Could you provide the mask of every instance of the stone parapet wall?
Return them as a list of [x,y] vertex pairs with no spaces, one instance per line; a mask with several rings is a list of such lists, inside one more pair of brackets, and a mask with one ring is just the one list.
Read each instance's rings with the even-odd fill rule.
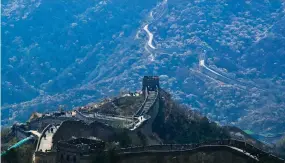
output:
[[88,124],[83,121],[64,121],[53,136],[53,142],[54,146],[57,146],[57,143],[62,140],[68,140],[72,138],[73,137],[79,138],[84,137],[86,138],[91,137],[96,137],[106,142],[113,141],[115,137],[115,135],[116,129],[115,129],[110,126],[105,125],[99,122],[94,122],[90,124]]
[[111,116],[100,114],[92,114],[93,117],[84,114],[78,111],[76,111],[76,118],[83,121],[87,123],[91,123],[95,121],[103,123],[116,128],[127,128],[132,127],[136,119],[129,117],[117,116]]
[[202,150],[208,150],[212,151],[219,150],[229,150],[234,151],[231,149],[234,149],[236,154],[240,153],[243,155],[247,153],[254,157],[262,160],[267,159],[275,161],[276,163],[280,162],[284,163],[284,160],[270,153],[268,153],[250,144],[243,141],[231,139],[227,139],[229,140],[219,140],[197,144],[172,144],[158,145],[144,146],[132,147],[118,150],[117,152],[124,155],[127,154],[127,155],[131,153],[135,154],[136,153],[147,153],[166,152],[170,153],[180,151],[184,151],[195,150],[193,151]]
[[78,119],[83,121],[87,123],[91,123],[95,121],[100,122],[113,127],[118,128],[125,128],[129,129],[133,131],[143,127],[144,125],[144,130],[152,131],[152,124],[158,113],[159,109],[159,98],[159,81],[158,77],[145,76],[143,80],[143,90],[145,99],[143,103],[133,117],[111,116],[100,114],[92,114],[86,115],[76,110],[76,115],[74,116]]
[[62,123],[63,121],[70,120],[75,120],[75,118],[73,117],[59,117],[47,116],[43,116],[45,117],[41,117],[31,121],[28,123],[31,130],[35,130],[39,129],[44,128],[49,124],[57,124],[57,125]]
[[150,151],[138,153],[126,153],[119,156],[119,163],[134,163],[132,162],[141,163],[151,163],[155,162],[166,163],[202,163],[200,162],[209,163],[253,163],[258,162],[258,161],[250,157],[248,157],[239,152],[237,152],[234,150],[225,146],[226,147],[212,147],[211,151],[209,148],[201,148],[194,150],[175,151],[169,152],[164,152],[158,151],[154,152]]
[[144,116],[148,116],[149,117],[147,121],[146,121],[137,128],[139,128],[146,134],[151,134],[152,132],[152,124],[154,121],[159,111],[159,107],[160,107],[159,105],[160,101],[159,92],[159,88],[157,88],[157,89],[154,100],[153,101],[149,108],[146,108],[144,111]]
[[[146,95],[144,100],[141,106],[140,107],[133,116],[135,117],[140,115],[142,110],[143,110],[145,104],[148,98],[147,99],[148,96],[147,95],[149,94],[145,93]],[[148,91],[146,90],[145,90],[146,92]]]
[[56,163],[56,152],[44,152],[36,151],[34,154],[34,163]]
[[80,120],[84,121],[86,123],[91,123],[95,120],[93,118],[85,116],[85,115],[80,112],[76,110],[75,109],[76,114],[75,117]]

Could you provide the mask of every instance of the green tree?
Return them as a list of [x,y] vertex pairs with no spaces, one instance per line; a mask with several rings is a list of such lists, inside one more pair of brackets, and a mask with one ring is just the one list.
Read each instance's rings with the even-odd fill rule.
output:
[[285,136],[284,136],[277,142],[276,146],[277,144],[277,148],[280,153],[285,157]]
[[18,162],[20,163],[18,157],[18,152],[14,149],[10,149],[12,150],[6,151],[8,152],[1,157],[1,162],[6,163],[18,163]]

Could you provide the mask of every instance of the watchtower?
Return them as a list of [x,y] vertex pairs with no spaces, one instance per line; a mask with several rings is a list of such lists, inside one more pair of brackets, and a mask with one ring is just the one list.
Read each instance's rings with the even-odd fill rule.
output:
[[142,89],[143,93],[146,89],[149,91],[156,91],[157,88],[159,88],[159,77],[157,76],[144,76],[142,85]]

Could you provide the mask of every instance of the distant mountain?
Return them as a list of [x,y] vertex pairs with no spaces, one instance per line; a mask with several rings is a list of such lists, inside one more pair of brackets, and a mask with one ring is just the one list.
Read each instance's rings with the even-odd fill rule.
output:
[[4,0],[2,4],[2,99],[2,124],[10,124],[16,120],[24,122],[32,111],[44,111],[55,110],[58,106],[64,104],[69,108],[86,104],[104,97],[116,95],[119,90],[124,91],[140,89],[139,81],[143,75],[159,75],[161,80],[161,86],[171,92],[176,99],[207,116],[210,120],[229,125],[233,125],[250,130],[258,134],[279,134],[285,132],[285,98],[285,59],[284,40],[285,36],[284,1],[280,0],[268,1],[216,0],[210,1],[198,0],[192,1],[180,0],[149,1],[132,0],[116,1],[112,0],[96,1],[89,0],[80,2],[72,0],[47,1],[37,0],[32,1],[24,0]]

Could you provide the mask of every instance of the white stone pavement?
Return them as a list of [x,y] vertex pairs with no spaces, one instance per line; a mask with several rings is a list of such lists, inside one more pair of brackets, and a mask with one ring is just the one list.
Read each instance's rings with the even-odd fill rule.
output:
[[[52,138],[57,129],[55,126],[53,126],[50,128],[44,133],[42,133],[46,135],[47,136],[43,136],[40,143],[38,151],[42,151],[45,152],[47,150],[51,150],[52,146]],[[51,129],[53,129],[53,132],[51,132]]]

